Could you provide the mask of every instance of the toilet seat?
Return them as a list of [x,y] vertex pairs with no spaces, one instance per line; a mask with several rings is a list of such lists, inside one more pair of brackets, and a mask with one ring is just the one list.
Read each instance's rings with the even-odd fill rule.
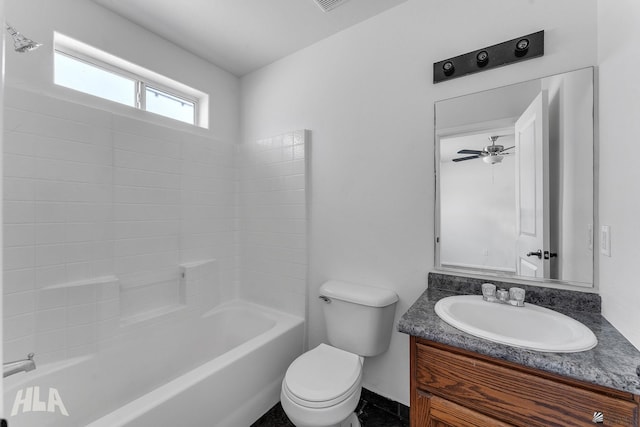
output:
[[293,403],[310,408],[325,408],[336,405],[345,400],[360,389],[362,374],[362,359],[358,355],[324,344],[320,345],[298,357],[289,367],[285,375],[282,390]]

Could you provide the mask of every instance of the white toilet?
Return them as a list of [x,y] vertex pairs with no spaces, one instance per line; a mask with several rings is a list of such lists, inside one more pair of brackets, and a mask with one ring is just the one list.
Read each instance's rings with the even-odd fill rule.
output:
[[298,427],[361,427],[354,412],[360,399],[362,374],[364,357],[378,355],[387,350],[391,336],[396,304],[398,298],[395,292],[385,289],[337,281],[329,281],[320,286],[320,298],[323,302],[323,311],[330,345],[322,344],[296,358],[289,367],[282,384],[281,397],[282,407],[293,424]]

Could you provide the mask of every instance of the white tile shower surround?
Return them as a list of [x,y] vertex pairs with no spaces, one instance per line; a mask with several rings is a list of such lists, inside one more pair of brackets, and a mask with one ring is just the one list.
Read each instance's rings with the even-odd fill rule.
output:
[[303,317],[305,313],[307,261],[306,238],[307,215],[306,210],[306,153],[311,132],[300,130],[240,145],[239,209],[240,217],[240,262],[239,271],[241,297]]
[[[182,306],[210,307],[239,296],[299,315],[304,315],[306,282],[305,131],[301,131],[242,145],[219,141],[198,131],[171,129],[8,86],[5,100],[4,179],[4,280],[6,336],[5,359],[15,359],[35,350],[40,364],[94,352],[122,327]],[[191,286],[181,278],[181,263],[186,270]]]

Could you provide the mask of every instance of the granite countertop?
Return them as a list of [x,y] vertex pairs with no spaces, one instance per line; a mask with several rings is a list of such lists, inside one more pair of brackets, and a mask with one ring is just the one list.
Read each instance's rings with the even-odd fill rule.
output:
[[640,395],[640,381],[636,372],[636,367],[640,366],[640,352],[619,333],[600,313],[600,297],[595,294],[511,284],[491,281],[500,287],[518,286],[527,289],[527,296],[525,301],[550,308],[563,313],[583,323],[593,331],[598,340],[597,346],[591,350],[574,353],[550,353],[527,350],[496,343],[473,336],[451,326],[440,319],[433,308],[438,300],[448,296],[464,294],[481,294],[480,285],[483,280],[462,278],[431,273],[429,279],[429,287],[400,319],[397,330],[407,334],[552,373],[634,394]]

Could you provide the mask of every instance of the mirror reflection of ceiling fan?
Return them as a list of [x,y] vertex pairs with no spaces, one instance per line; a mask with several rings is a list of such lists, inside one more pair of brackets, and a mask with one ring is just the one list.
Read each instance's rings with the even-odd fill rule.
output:
[[506,147],[495,143],[500,137],[509,136],[507,135],[498,135],[494,136],[490,136],[491,145],[487,146],[482,150],[463,149],[456,152],[459,154],[471,154],[469,156],[451,159],[456,162],[482,158],[485,163],[492,164],[500,163],[503,159],[503,155],[513,154],[506,152],[516,146]]

